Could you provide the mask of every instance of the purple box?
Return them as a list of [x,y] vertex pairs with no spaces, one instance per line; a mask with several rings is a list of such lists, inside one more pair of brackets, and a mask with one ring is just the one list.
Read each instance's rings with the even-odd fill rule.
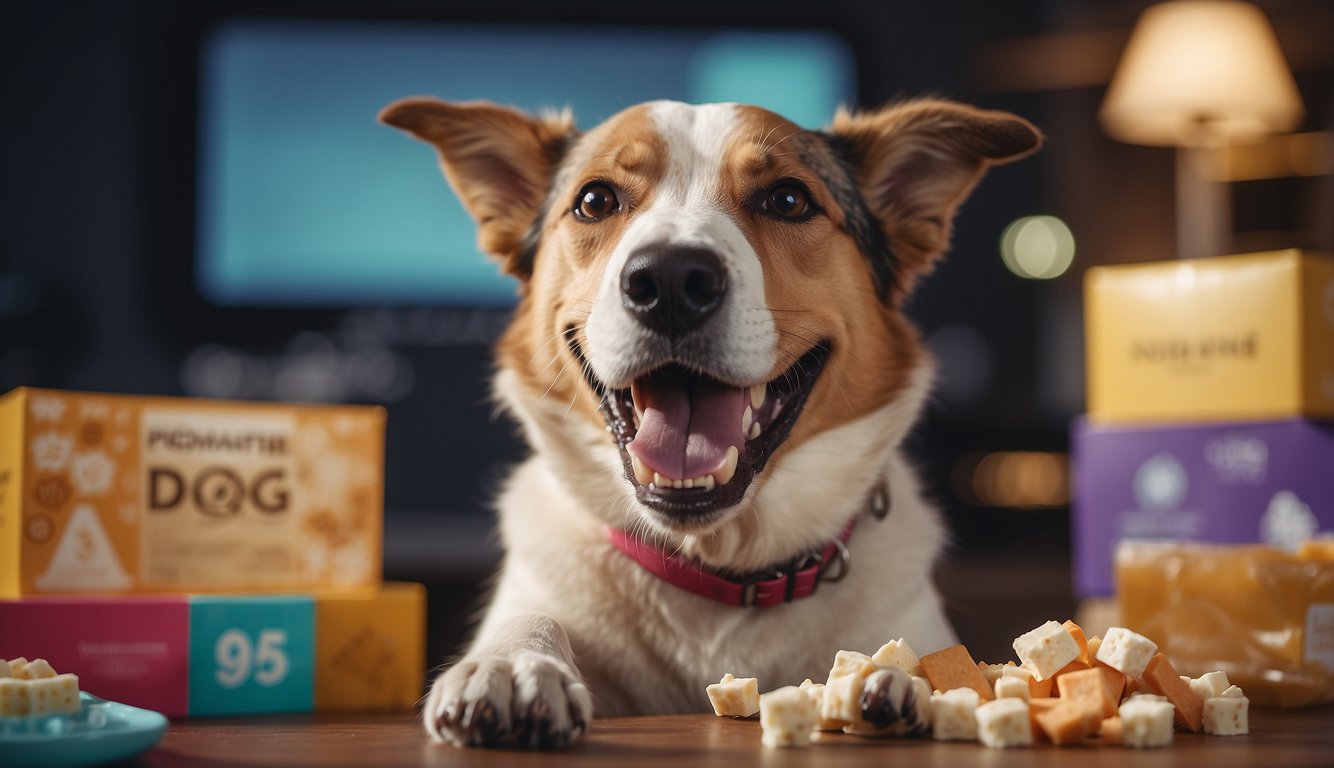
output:
[[1113,569],[1115,545],[1123,539],[1170,539],[1228,543],[1266,543],[1290,548],[1316,533],[1334,531],[1334,422],[1293,420],[1160,426],[1112,426],[1092,424],[1082,419],[1073,424],[1072,449],[1074,455],[1073,558],[1076,591],[1083,596],[1102,596],[1114,593]]

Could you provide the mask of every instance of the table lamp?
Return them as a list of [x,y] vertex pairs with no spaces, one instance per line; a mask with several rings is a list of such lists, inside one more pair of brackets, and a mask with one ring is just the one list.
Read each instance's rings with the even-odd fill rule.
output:
[[1225,249],[1231,226],[1226,187],[1206,180],[1200,169],[1209,152],[1228,145],[1258,140],[1266,134],[1292,130],[1303,117],[1303,104],[1277,40],[1263,12],[1251,4],[1229,0],[1174,0],[1146,8],[1137,22],[1100,109],[1100,120],[1110,136],[1129,143],[1177,147],[1177,244],[1179,258],[1215,255]]

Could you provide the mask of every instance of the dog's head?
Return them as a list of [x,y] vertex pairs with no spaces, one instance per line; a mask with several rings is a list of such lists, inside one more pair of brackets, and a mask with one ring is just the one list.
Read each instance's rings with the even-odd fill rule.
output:
[[[532,116],[485,103],[456,104],[421,98],[395,102],[381,118],[436,146],[447,178],[479,226],[479,244],[522,282],[520,304],[500,347],[500,393],[576,496],[607,521],[624,525],[627,512],[672,536],[712,530],[755,504],[820,503],[821,496],[859,499],[919,410],[929,366],[916,335],[899,310],[905,295],[948,245],[953,213],[988,166],[1027,155],[1041,143],[1037,130],[1020,118],[943,101],[915,101],[864,114],[840,113],[825,132],[804,131],[776,114],[751,106],[656,102],[629,108],[584,134],[576,131],[568,115]],[[828,514],[847,518],[846,503]]]

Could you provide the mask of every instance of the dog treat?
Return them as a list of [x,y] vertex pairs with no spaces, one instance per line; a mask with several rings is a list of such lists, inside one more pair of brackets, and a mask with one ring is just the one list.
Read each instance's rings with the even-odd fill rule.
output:
[[1140,676],[1157,651],[1157,644],[1143,636],[1122,627],[1112,627],[1102,639],[1096,658],[1108,666],[1132,677]]
[[[1050,621],[1015,640],[1022,664],[976,662],[962,644],[918,657],[903,639],[887,642],[872,656],[849,650],[838,650],[826,684],[804,680],[800,686],[780,689],[758,698],[761,709],[773,696],[773,713],[760,715],[766,746],[806,745],[812,738],[811,732],[838,730],[859,737],[930,737],[939,741],[978,741],[990,748],[1009,748],[1044,742],[1057,746],[1072,745],[1142,748],[1171,746],[1175,727],[1217,736],[1249,733],[1249,698],[1220,670],[1194,678],[1178,675],[1163,653],[1155,652],[1146,663],[1138,657],[1156,645],[1151,640],[1123,627],[1114,627],[1103,637],[1086,638],[1077,623]],[[804,723],[795,707],[799,695],[811,717],[804,737],[793,732]],[[711,689],[742,684],[729,674]],[[926,677],[909,674],[914,660]],[[1039,680],[1033,667],[1049,672]],[[1138,676],[1123,672],[1140,667]]]
[[1114,745],[1123,745],[1123,730],[1118,707],[1118,714],[1103,720],[1099,727],[1098,736],[1103,744]]
[[722,717],[750,717],[760,710],[760,698],[757,678],[736,678],[730,672],[723,675],[719,683],[708,685],[706,691],[716,715]]
[[933,736],[937,741],[974,741],[978,739],[976,713],[981,699],[976,690],[968,687],[950,689],[942,693],[934,693],[930,699]]
[[1190,686],[1183,682],[1162,653],[1156,653],[1146,667],[1142,675],[1145,688],[1152,692],[1166,697],[1175,708],[1175,721],[1183,727],[1195,732],[1200,731],[1203,706],[1201,699],[1192,691]]
[[931,692],[929,684],[924,678],[913,676],[895,667],[886,667],[865,678],[861,692],[859,718],[843,730],[864,735],[901,736],[925,734],[931,725]]
[[860,703],[865,677],[858,674],[845,674],[829,678],[825,685],[820,717],[823,724],[836,724],[839,728],[860,720],[861,707]]
[[920,662],[924,675],[934,690],[944,692],[959,688],[969,688],[977,692],[981,700],[991,700],[994,694],[992,688],[965,647],[961,645],[955,645],[921,657]]
[[40,715],[71,714],[78,712],[81,708],[78,679],[76,675],[66,673],[49,677],[38,678],[28,681],[30,690],[29,697],[30,714],[36,716]]
[[1057,746],[1061,745],[1080,742],[1095,731],[1101,723],[1101,717],[1090,713],[1077,702],[1060,699],[1056,704],[1038,711],[1034,717],[1046,739]]
[[1218,695],[1204,699],[1202,719],[1204,733],[1221,736],[1242,735],[1249,733],[1248,719],[1249,700],[1238,686],[1230,686]]
[[1119,709],[1122,743],[1126,746],[1137,748],[1145,748],[1167,746],[1173,742],[1173,716],[1174,708],[1171,702],[1143,696],[1135,696],[1120,705]]
[[816,708],[818,718],[815,729],[822,731],[837,731],[843,727],[844,722],[839,720],[827,720],[822,716],[825,687],[825,683],[815,683],[808,678],[803,681],[799,687],[810,697]]
[[805,691],[795,686],[787,686],[761,695],[759,701],[760,722],[762,731],[762,744],[773,747],[804,746],[809,744],[818,719],[818,709],[812,697]]
[[8,661],[8,676],[17,679],[23,680],[30,679],[30,675],[28,671],[28,660],[24,657],[17,657]]
[[[1120,700],[1120,694],[1123,687],[1123,679],[1108,679],[1101,669],[1091,668],[1063,675],[1057,678],[1056,687],[1062,700],[1075,704],[1090,718],[1100,722],[1104,719],[1116,714]],[[1114,675],[1121,675],[1113,670],[1108,670]]]
[[1066,666],[1080,657],[1080,649],[1078,643],[1065,627],[1054,621],[1050,621],[1016,638],[1013,643],[1013,647],[1022,664],[1032,672],[1035,679],[1040,681],[1053,677]]
[[1032,671],[1025,667],[1006,665],[1002,671],[1002,677],[1013,677],[1023,680],[1029,687],[1030,699],[1040,699],[1050,697],[1052,693],[1054,681],[1050,679],[1039,681],[1034,677]]
[[1194,679],[1182,674],[1181,679],[1189,685],[1191,689],[1201,700],[1206,701],[1211,698],[1221,696],[1231,685],[1226,672],[1220,671],[1213,671]]
[[[999,698],[993,701],[986,702],[978,706],[975,713],[977,736],[983,745],[994,748],[1001,748],[1030,745],[1033,741],[1033,735],[1030,723],[1028,704],[1023,699],[1013,698]],[[1002,680],[1013,680],[1017,683],[1023,684],[1013,678],[1002,678]]]
[[924,677],[919,658],[905,639],[900,638],[886,643],[872,655],[871,660],[877,667],[895,667],[913,676]]
[[863,653],[853,651],[841,650],[837,652],[829,674],[829,679],[850,675],[854,675],[860,678],[866,678],[879,667],[871,657]]
[[11,717],[35,715],[73,714],[81,709],[79,693],[78,676],[71,674],[58,674],[45,659],[38,658],[30,662],[22,657],[6,661],[0,660],[0,684],[0,716]]
[[1066,620],[1062,625],[1075,641],[1079,651],[1078,659],[1091,666],[1092,660],[1087,639],[1082,627],[1071,620]]
[[26,664],[26,674],[28,679],[39,679],[55,677],[57,674],[48,661],[42,658],[37,658]]
[[1026,702],[1032,697],[1030,687],[1028,682],[1018,677],[1002,676],[995,680],[994,689],[996,699],[1009,698],[1017,698]]

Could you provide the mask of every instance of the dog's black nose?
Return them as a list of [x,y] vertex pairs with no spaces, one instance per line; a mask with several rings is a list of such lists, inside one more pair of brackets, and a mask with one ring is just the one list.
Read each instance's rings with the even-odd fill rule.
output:
[[722,303],[727,289],[726,273],[720,259],[713,251],[703,248],[679,246],[655,246],[642,249],[630,257],[620,275],[624,306],[643,325],[660,334],[670,337],[680,337],[698,327],[714,313]]

